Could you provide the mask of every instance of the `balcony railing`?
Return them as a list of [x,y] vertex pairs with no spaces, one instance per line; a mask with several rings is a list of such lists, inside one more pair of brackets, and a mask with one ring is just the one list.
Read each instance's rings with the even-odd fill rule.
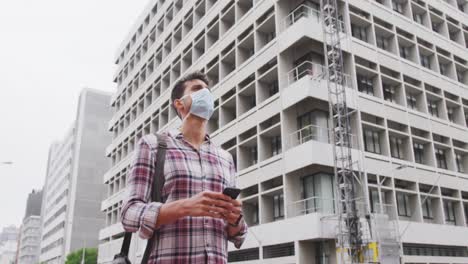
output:
[[[294,68],[287,73],[288,85],[290,85],[296,82],[305,77],[308,77],[315,80],[324,80],[328,79],[326,66],[321,64],[310,61],[304,61]],[[343,83],[345,87],[352,88],[352,77],[348,74],[343,74]]]
[[312,213],[333,214],[335,213],[335,205],[334,199],[325,199],[321,197],[315,196],[304,199],[296,201],[288,205],[288,213],[289,217],[293,217]]
[[316,63],[309,61],[304,61],[294,68],[287,73],[288,79],[288,84],[290,85],[295,82],[296,82],[300,79],[307,76],[313,79],[324,79],[326,76],[326,68],[321,64]]
[[[331,129],[314,125],[309,125],[290,134],[288,139],[286,143],[287,149],[294,147],[307,142],[311,140],[326,143],[332,144],[332,133]],[[358,139],[355,135],[351,134],[349,139],[351,140],[350,144],[345,144],[351,146],[351,148],[358,148]]]
[[[317,22],[318,23],[320,23],[321,19],[321,10],[309,6],[305,4],[301,4],[288,14],[285,18],[282,24],[282,31],[283,31],[289,27],[294,24],[302,18],[310,18]],[[341,16],[340,15],[338,26],[340,31],[344,33],[345,31],[345,26],[344,22],[341,18]]]
[[292,11],[289,14],[284,20],[283,25],[283,29],[285,29],[289,27],[298,21],[299,19],[304,18],[311,18],[315,19],[316,23],[320,21],[320,10],[311,7],[304,4],[301,4],[296,8]]

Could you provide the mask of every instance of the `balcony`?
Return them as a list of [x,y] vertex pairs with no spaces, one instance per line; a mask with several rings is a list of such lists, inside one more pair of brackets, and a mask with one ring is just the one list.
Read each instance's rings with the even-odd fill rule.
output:
[[327,215],[335,213],[335,203],[334,199],[325,199],[322,197],[315,196],[293,202],[288,205],[288,217],[293,217],[312,213],[316,213],[327,214]]

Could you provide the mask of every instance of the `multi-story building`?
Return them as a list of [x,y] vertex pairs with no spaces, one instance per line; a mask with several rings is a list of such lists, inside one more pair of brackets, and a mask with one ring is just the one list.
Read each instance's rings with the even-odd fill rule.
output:
[[[144,134],[173,128],[179,121],[170,101],[170,91],[174,82],[186,73],[196,70],[203,70],[212,81],[211,90],[215,96],[215,112],[208,125],[211,138],[232,154],[236,162],[245,216],[250,228],[250,235],[240,250],[230,250],[230,262],[247,261],[273,263],[336,263],[335,226],[331,220],[336,212],[334,195],[332,129],[329,119],[329,102],[325,66],[324,38],[320,2],[315,0],[152,0],[120,48],[116,57],[117,70],[115,76],[117,91],[111,100],[115,112],[108,126],[114,137],[106,152],[113,164],[103,178],[109,189],[101,208],[107,214],[106,227],[100,231],[99,263],[109,263],[120,247],[123,231],[118,219],[131,157],[138,139]],[[338,1],[348,105],[351,109],[351,121],[353,154],[364,171],[361,192],[372,213],[384,213],[397,230],[402,246],[401,254],[405,263],[468,263],[468,29],[468,3],[462,0],[430,1],[416,0]],[[144,243],[136,242],[132,257],[140,258]]]
[[76,118],[72,127],[61,141],[53,143],[50,149],[42,205],[42,210],[40,262],[49,263],[63,263],[69,253],[84,247],[97,247],[98,241],[97,233],[104,226],[104,218],[99,205],[102,200],[105,187],[102,182],[102,176],[109,167],[109,163],[104,154],[105,148],[110,143],[110,134],[107,130],[105,125],[111,116],[111,110],[109,106],[110,95],[93,89],[84,89],[80,95]]
[[19,230],[17,227],[13,226],[3,227],[1,234],[0,232],[0,264],[10,264],[16,260],[18,242],[17,242],[19,234]]
[[18,252],[18,264],[33,264],[38,263],[39,258],[40,246],[40,227],[41,219],[39,215],[30,215],[24,219],[21,229],[21,233],[19,241]]
[[40,229],[41,225],[41,218],[40,218],[42,198],[42,191],[33,190],[28,196],[25,213],[22,224],[20,230],[20,235],[18,241],[17,264],[33,264],[38,263],[39,258],[40,246],[40,241],[41,233]]

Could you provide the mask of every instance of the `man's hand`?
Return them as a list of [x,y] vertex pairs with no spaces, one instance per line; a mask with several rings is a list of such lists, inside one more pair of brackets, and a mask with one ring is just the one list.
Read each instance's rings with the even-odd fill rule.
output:
[[208,191],[204,191],[197,194],[192,197],[185,200],[184,204],[184,208],[187,215],[192,216],[209,216],[211,217],[225,219],[225,216],[235,213],[240,215],[240,208],[236,206],[233,199],[228,196],[221,193]]
[[225,214],[223,215],[225,220],[232,225],[235,225],[240,216],[242,212],[242,203],[241,201],[232,199],[230,202],[232,206],[233,210],[227,214]]

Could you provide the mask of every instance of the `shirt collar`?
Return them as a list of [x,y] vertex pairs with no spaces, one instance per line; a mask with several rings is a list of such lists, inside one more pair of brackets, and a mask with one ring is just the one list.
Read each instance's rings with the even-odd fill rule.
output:
[[[206,142],[211,143],[211,138],[209,134],[207,133],[205,133],[205,138],[204,138]],[[181,131],[178,131],[177,135],[176,133],[176,139],[183,139],[183,135]]]

